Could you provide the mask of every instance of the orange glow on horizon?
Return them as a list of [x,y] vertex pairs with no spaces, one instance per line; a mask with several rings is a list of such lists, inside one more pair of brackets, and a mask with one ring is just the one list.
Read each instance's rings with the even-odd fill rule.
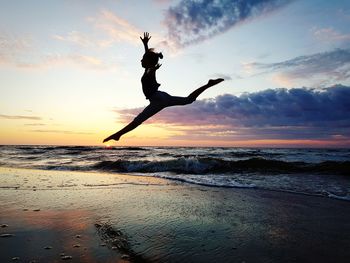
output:
[[183,140],[165,139],[161,140],[151,139],[133,138],[129,138],[117,142],[113,142],[112,147],[125,146],[162,146],[164,147],[168,146],[173,147],[216,147],[245,147],[280,148],[286,147],[287,148],[328,148],[326,147],[335,148],[345,148],[350,146],[350,141],[314,140],[281,140],[277,139],[273,140],[253,140],[219,141],[201,140],[195,141],[187,140]]
[[110,141],[106,144],[102,144],[102,140],[122,127],[122,125],[117,125],[113,124],[104,129],[98,127],[105,127],[102,123],[89,133],[84,134],[73,128],[71,133],[57,132],[37,132],[25,130],[23,126],[3,127],[0,139],[0,145],[76,145],[99,146],[108,148],[118,146],[174,146],[203,147],[297,147],[337,147],[341,148],[350,147],[350,140],[340,136],[336,136],[331,139],[325,140],[299,139],[291,140],[275,139],[233,140],[212,136],[213,140],[208,139],[208,136],[201,138],[199,134],[195,140],[186,139],[186,134],[191,128],[185,127],[181,130],[177,126],[175,130],[168,126],[161,126],[153,124],[147,124],[139,127],[135,130],[124,136],[118,141]]

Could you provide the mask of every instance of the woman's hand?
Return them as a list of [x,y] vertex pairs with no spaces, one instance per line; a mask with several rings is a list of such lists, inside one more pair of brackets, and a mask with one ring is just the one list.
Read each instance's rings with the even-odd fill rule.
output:
[[144,37],[143,38],[140,36],[141,41],[146,45],[147,45],[149,40],[150,40],[151,37],[148,32],[144,32]]
[[161,66],[163,64],[158,64],[155,66],[155,70],[158,70]]

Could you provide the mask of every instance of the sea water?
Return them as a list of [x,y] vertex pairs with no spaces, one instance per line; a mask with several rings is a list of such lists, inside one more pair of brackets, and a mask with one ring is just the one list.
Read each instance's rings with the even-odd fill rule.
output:
[[76,146],[12,146],[2,145],[0,149],[0,166],[7,167],[53,170],[110,172],[116,174],[120,173],[134,175],[159,177],[191,184],[197,184],[215,187],[250,188],[290,192],[350,200],[350,149],[326,149],[236,148],[200,147],[114,147],[110,148],[102,147]]

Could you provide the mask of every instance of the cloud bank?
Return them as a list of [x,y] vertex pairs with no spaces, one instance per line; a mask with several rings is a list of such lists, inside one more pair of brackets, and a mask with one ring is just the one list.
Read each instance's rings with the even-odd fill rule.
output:
[[[180,129],[187,137],[193,135],[211,138],[240,139],[314,139],[320,140],[333,139],[347,140],[350,144],[350,86],[337,85],[323,89],[296,88],[292,89],[269,89],[253,93],[248,93],[238,96],[227,94],[218,96],[214,99],[197,101],[193,104],[183,107],[174,107],[166,109],[146,122],[162,125],[169,125],[171,129]],[[121,121],[128,122],[143,109],[142,108],[132,109],[115,110],[118,114]]]
[[283,77],[291,81],[301,79],[308,80],[313,78],[317,78],[317,80],[326,84],[334,83],[350,79],[350,49],[334,49],[336,50],[320,53],[305,56],[301,56],[288,60],[275,63],[261,63],[257,62],[246,64],[245,66],[262,72],[257,74],[274,73],[278,73],[283,75]]
[[239,0],[182,0],[176,5],[171,7],[167,10],[164,22],[168,29],[169,33],[169,38],[180,46],[184,46],[201,41],[226,31],[241,22],[275,10],[293,1],[290,0],[247,0],[243,1]]

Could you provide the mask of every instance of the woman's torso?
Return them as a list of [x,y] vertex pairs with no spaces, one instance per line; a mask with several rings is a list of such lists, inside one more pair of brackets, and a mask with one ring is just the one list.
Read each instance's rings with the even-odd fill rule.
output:
[[155,75],[155,70],[153,69],[146,69],[141,79],[142,86],[143,92],[146,97],[146,99],[149,99],[158,89],[160,85],[161,84],[157,83]]

